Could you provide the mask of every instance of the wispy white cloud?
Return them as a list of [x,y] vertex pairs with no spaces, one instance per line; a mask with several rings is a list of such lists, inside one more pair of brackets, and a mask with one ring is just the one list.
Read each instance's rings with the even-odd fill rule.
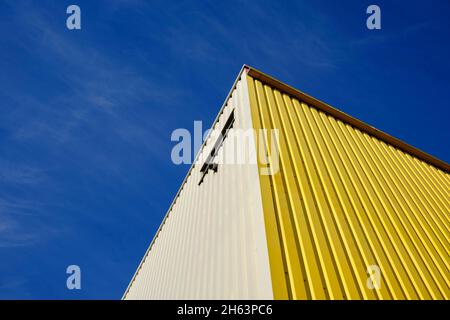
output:
[[[143,138],[142,142],[154,141],[150,144],[157,155],[157,148],[153,148],[168,141],[158,133],[161,124],[154,122],[142,123],[138,121],[131,121],[129,115],[138,112],[166,112],[167,107],[179,101],[186,93],[182,90],[173,88],[170,82],[164,82],[164,75],[156,74],[142,74],[135,66],[123,61],[118,61],[103,50],[97,49],[95,44],[86,47],[81,40],[73,39],[63,27],[51,24],[46,17],[47,13],[22,2],[15,5],[16,13],[16,22],[29,31],[25,36],[17,40],[29,54],[39,58],[47,64],[60,66],[59,72],[55,75],[68,89],[59,95],[54,93],[44,101],[31,95],[13,93],[10,99],[22,105],[39,110],[39,116],[34,118],[24,116],[21,124],[17,127],[15,136],[19,139],[38,138],[49,138],[58,143],[66,143],[72,140],[73,131],[81,125],[97,126],[98,117],[94,119],[93,114],[100,114],[103,119],[107,119],[119,139],[132,139],[128,142],[137,142],[136,138]],[[115,1],[113,7],[124,5],[119,1]],[[142,108],[147,104],[148,110]],[[134,111],[136,105],[141,107]]]
[[40,168],[36,168],[26,165],[20,165],[0,158],[0,183],[4,184],[27,185],[34,185],[41,182],[45,179],[45,172]]
[[[18,146],[31,146],[37,149],[51,150],[46,159],[56,158],[52,165],[41,164],[34,166],[32,157],[24,159],[25,163],[14,163],[7,152],[0,154],[0,248],[32,246],[56,237],[67,231],[60,224],[57,216],[51,217],[46,216],[58,212],[67,214],[64,207],[70,200],[54,196],[35,201],[45,193],[36,190],[58,191],[63,181],[53,181],[50,177],[59,171],[53,166],[60,161],[68,161],[81,172],[91,175],[85,179],[100,180],[105,176],[113,176],[125,186],[134,189],[128,178],[122,171],[120,160],[128,156],[119,151],[124,146],[140,150],[155,160],[169,159],[162,151],[170,142],[164,118],[173,113],[170,107],[184,98],[187,93],[181,89],[174,88],[169,75],[164,73],[147,74],[139,68],[139,64],[132,61],[122,61],[96,43],[92,43],[88,40],[74,37],[65,29],[64,24],[56,24],[55,20],[49,18],[49,14],[35,3],[19,1],[9,3],[15,14],[11,19],[14,25],[20,25],[21,35],[8,39],[40,64],[43,73],[51,75],[61,90],[48,90],[40,94],[26,90],[6,91],[0,92],[13,107],[0,118],[0,126],[7,134],[8,142]],[[115,1],[110,8],[111,13],[125,4]],[[87,185],[83,191],[87,194],[96,194]],[[143,52],[141,58],[148,64],[153,64]],[[48,199],[61,199],[61,203],[48,203]],[[35,83],[37,89],[41,83]],[[121,154],[114,154],[111,149]],[[80,216],[88,214],[80,212]]]
[[40,236],[39,232],[35,231],[28,230],[24,230],[19,223],[15,219],[9,218],[2,214],[1,213],[0,232],[0,248],[8,248],[28,246],[34,244]]
[[405,25],[404,27],[397,30],[392,30],[388,33],[373,33],[375,32],[370,33],[364,37],[358,38],[350,42],[350,47],[360,47],[377,45],[385,43],[395,42],[413,36],[417,32],[422,31],[428,28],[432,25],[431,21],[423,21]]
[[[306,12],[302,12],[302,4],[291,4],[292,11],[299,11],[298,19],[285,20],[280,18],[282,14],[277,3],[257,1],[240,1],[236,4],[236,10],[225,16],[219,14],[216,8],[206,5],[202,11],[189,11],[186,7],[171,8],[171,14],[178,14],[182,17],[187,15],[191,19],[170,19],[178,21],[169,27],[169,36],[164,39],[165,43],[174,51],[197,63],[209,63],[231,65],[237,57],[245,57],[250,61],[240,61],[247,63],[262,61],[271,61],[275,69],[286,70],[286,64],[308,67],[319,70],[334,69],[338,68],[339,57],[345,54],[341,50],[331,46],[327,43],[330,39],[318,32],[311,32],[311,28],[307,21],[311,19]],[[290,57],[295,56],[295,60],[284,60],[286,56]],[[192,18],[197,22],[191,23]],[[326,19],[322,15],[320,19]]]
[[[45,222],[42,218],[47,215],[47,211],[50,206],[48,203],[44,203],[37,201],[33,201],[25,200],[19,197],[12,197],[0,196],[0,248],[20,247],[37,245],[48,240],[57,235],[65,232],[64,228],[58,228]],[[25,219],[27,223],[22,223]]]

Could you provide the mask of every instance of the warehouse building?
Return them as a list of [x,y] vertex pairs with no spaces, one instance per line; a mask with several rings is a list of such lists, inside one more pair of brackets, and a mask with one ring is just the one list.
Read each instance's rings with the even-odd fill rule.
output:
[[[248,66],[243,66],[206,139],[141,262],[124,295],[123,299],[448,299],[450,295],[450,196],[450,166],[443,162],[326,104]],[[245,150],[244,161],[220,161],[237,149]],[[231,134],[234,129],[252,133],[250,143]]]

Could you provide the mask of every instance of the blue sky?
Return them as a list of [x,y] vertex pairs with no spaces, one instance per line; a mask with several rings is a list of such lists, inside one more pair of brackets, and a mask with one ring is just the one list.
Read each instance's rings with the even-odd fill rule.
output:
[[[243,63],[249,64],[445,161],[450,162],[449,135],[450,67],[450,2],[446,0],[420,1],[147,1],[134,0],[64,1],[45,0],[38,1],[2,0],[0,4],[0,299],[119,299],[126,287],[188,169],[187,165],[177,166],[170,161],[171,132],[178,127],[193,130],[193,120],[201,120],[209,127]],[[70,32],[66,27],[66,7],[71,4],[80,5],[82,14],[82,30]],[[370,31],[366,28],[366,7],[371,4],[380,5],[382,14],[382,30]],[[72,264],[80,265],[82,273],[82,290],[66,290],[66,267]]]

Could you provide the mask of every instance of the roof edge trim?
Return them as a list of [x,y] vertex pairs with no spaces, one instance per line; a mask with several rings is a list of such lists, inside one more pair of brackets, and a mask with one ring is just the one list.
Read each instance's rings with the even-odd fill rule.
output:
[[290,86],[250,66],[244,65],[244,67],[247,71],[248,75],[287,94],[292,96],[320,110],[373,136],[388,143],[393,146],[430,164],[450,174],[450,165],[443,161],[408,144],[399,139],[392,136],[369,125],[360,120],[349,115],[339,110]]

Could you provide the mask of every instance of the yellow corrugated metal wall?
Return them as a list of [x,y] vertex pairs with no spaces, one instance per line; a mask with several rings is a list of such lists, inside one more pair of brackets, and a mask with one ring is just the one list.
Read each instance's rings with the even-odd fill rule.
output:
[[[449,251],[450,175],[368,134],[249,76],[248,86],[254,128],[279,128],[280,172],[271,176],[260,175],[266,232],[274,297],[281,299],[448,299],[450,295],[449,268],[450,260]],[[369,289],[367,268],[373,265],[379,266],[381,271],[380,289]]]

